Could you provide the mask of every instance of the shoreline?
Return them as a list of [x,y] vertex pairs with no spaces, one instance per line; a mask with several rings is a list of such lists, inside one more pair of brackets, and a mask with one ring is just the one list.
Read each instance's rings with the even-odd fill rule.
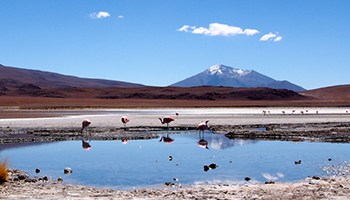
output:
[[119,190],[104,188],[99,188],[87,186],[70,184],[65,184],[63,180],[51,180],[44,177],[35,179],[31,178],[13,181],[13,179],[1,185],[0,186],[0,192],[1,198],[10,199],[86,199],[94,198],[103,199],[291,199],[348,199],[350,196],[350,177],[311,177],[301,181],[290,183],[276,183],[272,182],[268,184],[258,183],[249,183],[241,185],[235,184],[221,184],[199,185],[193,185],[183,188],[177,188],[166,186],[158,189],[150,188],[142,188],[126,190]]
[[[257,140],[274,140],[300,142],[325,142],[350,143],[350,122],[325,122],[321,123],[313,123],[267,124],[230,125],[214,125],[210,126],[210,131],[214,134],[223,134],[230,139]],[[81,135],[79,127],[33,127],[29,128],[17,127],[0,127],[0,144],[32,143],[39,142],[52,142],[74,140],[81,140],[85,135]],[[169,131],[170,134],[175,134],[178,132],[197,131],[196,126],[180,125],[167,128],[163,126],[132,126],[124,128],[120,127],[89,127],[88,132],[91,136],[88,140],[140,140],[157,138],[162,134]]]

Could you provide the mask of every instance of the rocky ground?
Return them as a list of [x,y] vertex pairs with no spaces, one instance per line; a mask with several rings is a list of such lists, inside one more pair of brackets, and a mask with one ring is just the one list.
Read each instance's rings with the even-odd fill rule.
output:
[[94,188],[85,186],[64,184],[64,180],[50,180],[46,177],[30,177],[19,170],[11,170],[10,175],[10,181],[0,185],[0,199],[288,199],[350,199],[350,178],[344,177],[330,178],[310,177],[303,181],[295,183],[280,183],[258,184],[256,183],[240,185],[197,185],[185,188],[176,188],[169,186],[165,186],[159,189],[144,189],[122,190],[116,190],[100,188]]

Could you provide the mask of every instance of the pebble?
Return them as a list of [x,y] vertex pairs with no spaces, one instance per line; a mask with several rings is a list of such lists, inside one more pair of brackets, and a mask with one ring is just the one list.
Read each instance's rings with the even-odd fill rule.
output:
[[35,169],[35,173],[38,173],[36,174],[40,173],[40,169],[36,168],[38,169]]
[[250,181],[252,179],[249,177],[245,177],[244,180],[246,181]]
[[297,166],[297,164],[301,164],[301,160],[296,161],[294,162]]
[[218,164],[213,163],[209,165],[209,168],[214,169],[215,169],[220,166],[216,165]]
[[71,168],[67,167],[65,168],[64,169],[64,174],[71,174],[73,172]]

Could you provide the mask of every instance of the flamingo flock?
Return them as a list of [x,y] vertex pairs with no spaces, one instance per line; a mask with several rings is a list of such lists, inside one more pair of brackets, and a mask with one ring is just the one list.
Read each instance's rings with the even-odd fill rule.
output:
[[[207,144],[208,146],[208,142],[201,137],[201,133],[202,134],[204,135],[204,131],[207,130],[209,130],[209,128],[208,124],[209,120],[204,121],[206,122],[202,122],[197,125],[196,129],[200,130],[199,131],[200,137],[200,141],[198,142],[198,146],[208,149]],[[161,124],[165,124],[167,125],[167,129],[169,129],[169,123],[170,123],[176,120],[172,117],[170,116],[166,116],[168,117],[158,118],[160,120]],[[85,131],[89,125],[90,127],[91,122],[89,119],[85,119],[84,121],[83,119],[81,131],[82,137],[84,134],[84,129]],[[171,138],[170,138],[168,132],[167,135],[161,137],[160,142],[162,141],[169,144],[173,142],[175,140]],[[88,141],[82,140],[82,146],[84,150],[88,150],[91,149],[91,146]],[[128,117],[126,116],[122,116],[121,119],[122,124],[123,123],[125,129],[127,123],[130,121]],[[123,144],[127,144],[127,140],[122,140]],[[176,117],[177,116],[180,114],[176,113]]]

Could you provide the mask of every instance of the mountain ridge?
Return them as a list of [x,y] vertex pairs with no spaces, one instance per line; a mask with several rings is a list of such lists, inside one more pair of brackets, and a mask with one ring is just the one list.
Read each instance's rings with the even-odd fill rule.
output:
[[[75,76],[59,74],[59,73],[37,70],[19,68],[15,67],[5,66],[0,64],[0,80],[5,81],[5,83],[11,83],[9,82],[20,84],[32,84],[39,87],[44,88],[53,88],[76,87],[94,87],[98,88],[105,87],[142,87],[145,85],[140,84],[102,79],[88,78],[83,78]],[[6,85],[2,85],[2,87],[6,87]]]
[[199,73],[183,80],[175,83],[169,86],[185,87],[204,86],[214,86],[237,87],[266,87],[276,89],[287,89],[295,91],[304,91],[305,89],[297,85],[285,80],[283,81],[279,81],[262,74],[253,70],[246,70],[242,69],[234,68],[220,64],[218,64],[210,67],[202,72]]

